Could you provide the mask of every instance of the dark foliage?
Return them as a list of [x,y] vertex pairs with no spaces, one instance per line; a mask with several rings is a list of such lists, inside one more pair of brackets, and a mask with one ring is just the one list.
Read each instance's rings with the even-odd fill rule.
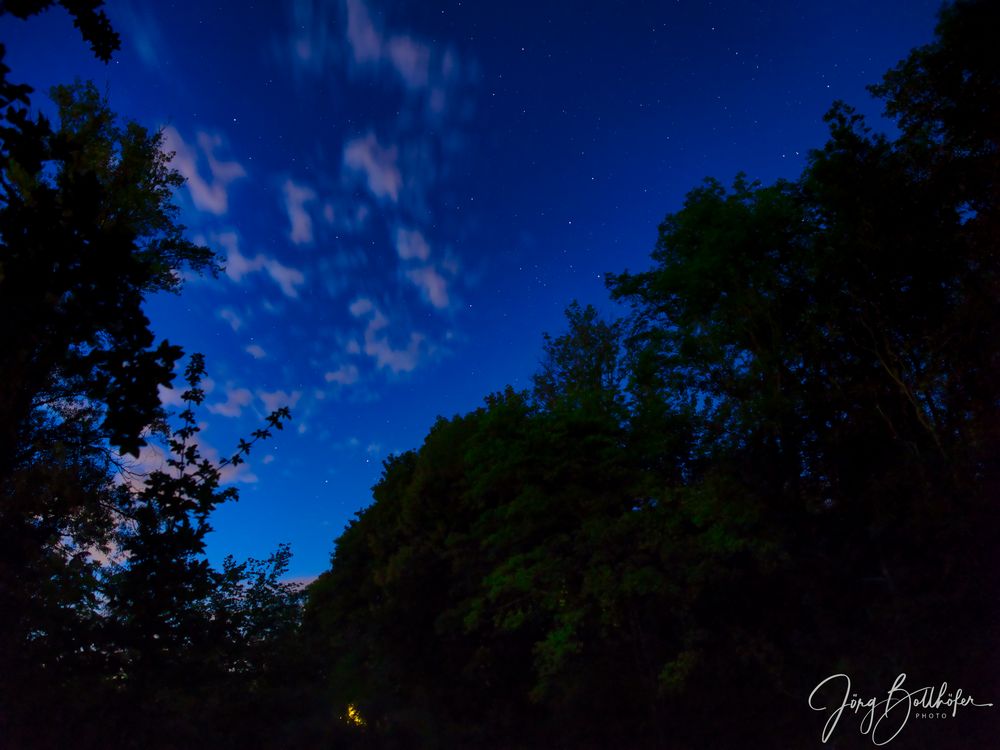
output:
[[[102,8],[105,0],[59,0],[58,4],[68,11],[73,18],[75,27],[79,29],[84,40],[89,43],[93,52],[97,58],[106,63],[110,61],[114,52],[120,49],[120,37],[114,30]],[[27,19],[56,5],[55,0],[5,0],[0,7],[0,15],[7,13],[21,19]]]
[[[254,443],[280,428],[290,413],[280,409],[228,459],[214,464],[200,456],[195,408],[202,400],[203,358],[193,354],[187,367],[187,406],[170,434],[157,390],[172,383],[180,348],[156,339],[141,308],[148,293],[179,290],[182,272],[214,271],[214,254],[184,239],[171,193],[183,182],[161,150],[161,135],[115,117],[91,84],[54,88],[58,122],[29,114],[30,88],[7,81],[8,69],[0,64],[0,389],[0,747],[275,747],[292,735],[261,706],[282,707],[291,715],[309,705],[281,682],[302,662],[290,644],[299,619],[299,591],[282,582],[291,552],[284,546],[268,559],[210,569],[203,554],[210,513],[220,503],[237,499],[235,489],[221,487],[222,472],[242,462]],[[106,60],[119,43],[96,2],[64,2],[99,57]],[[162,469],[134,473],[128,458],[148,444],[160,446],[166,462]],[[7,3],[3,10],[25,18],[52,3]]]

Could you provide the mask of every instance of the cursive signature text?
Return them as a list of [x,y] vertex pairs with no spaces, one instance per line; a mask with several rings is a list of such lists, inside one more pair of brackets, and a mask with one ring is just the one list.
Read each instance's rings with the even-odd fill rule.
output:
[[[811,709],[817,711],[830,711],[821,736],[822,742],[826,744],[845,711],[856,715],[863,713],[860,728],[861,733],[869,736],[876,746],[884,745],[898,736],[915,710],[920,716],[929,711],[955,717],[960,706],[991,707],[993,703],[977,703],[961,689],[949,691],[947,681],[936,688],[929,686],[910,691],[903,687],[906,677],[905,672],[899,675],[884,698],[862,698],[852,691],[849,675],[841,673],[829,676],[820,682],[809,695],[808,704]],[[829,703],[820,703],[827,694],[834,700]]]

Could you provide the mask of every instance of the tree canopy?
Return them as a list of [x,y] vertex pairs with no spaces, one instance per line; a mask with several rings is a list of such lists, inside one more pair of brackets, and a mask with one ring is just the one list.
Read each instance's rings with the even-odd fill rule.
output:
[[[55,123],[30,111],[30,88],[9,81],[0,46],[0,371],[0,714],[0,745],[14,747],[115,746],[150,747],[274,745],[276,728],[258,708],[265,693],[275,702],[287,698],[269,672],[297,625],[299,591],[283,581],[291,551],[284,545],[266,561],[226,562],[222,570],[211,569],[204,557],[204,541],[214,507],[237,498],[233,487],[222,487],[222,468],[242,462],[257,440],[266,439],[291,416],[281,408],[228,459],[213,463],[200,455],[196,409],[203,400],[204,359],[195,353],[187,360],[185,407],[173,429],[160,403],[159,388],[172,385],[181,348],[156,338],[142,304],[155,291],[179,291],[184,274],[216,271],[215,253],[186,239],[172,195],[184,180],[171,166],[161,134],[117,117],[91,83],[54,87]],[[63,2],[98,58],[107,61],[120,42],[97,2]],[[146,445],[159,446],[164,465],[136,467],[129,461]],[[53,5],[43,2],[9,2],[2,9],[24,19]],[[296,663],[290,656],[275,673]]]

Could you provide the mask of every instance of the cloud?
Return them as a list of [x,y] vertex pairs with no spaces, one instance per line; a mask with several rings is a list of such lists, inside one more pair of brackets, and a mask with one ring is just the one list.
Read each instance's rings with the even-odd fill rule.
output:
[[281,582],[289,585],[295,587],[296,590],[302,590],[308,587],[318,579],[319,575],[308,575],[306,576],[294,576],[281,579]]
[[[435,265],[429,264],[404,271],[406,278],[421,290],[423,298],[436,308],[443,309],[449,306],[448,282]],[[399,257],[403,260],[414,260],[427,261],[430,256],[430,248],[422,233],[418,230],[396,229],[396,247]]]
[[261,359],[266,357],[266,353],[263,348],[256,344],[251,344],[245,347],[245,351],[249,354],[256,359]]
[[381,35],[372,22],[367,6],[360,0],[347,0],[346,4],[348,20],[347,25],[347,38],[352,51],[354,60],[359,63],[375,63],[380,60],[382,53],[382,40]]
[[[198,148],[188,145],[173,126],[166,126],[163,130],[163,152],[174,154],[170,164],[186,179],[186,186],[197,209],[218,215],[224,215],[228,210],[228,187],[230,183],[246,175],[246,170],[236,161],[220,161],[215,156],[215,151],[222,143],[221,137],[200,130],[196,136]],[[206,161],[211,179],[206,181],[199,168],[199,161]]]
[[284,265],[273,259],[268,259],[264,261],[264,269],[268,274],[279,286],[281,290],[286,296],[294,298],[298,296],[298,292],[296,287],[304,283],[305,278],[303,273],[298,270]]
[[351,312],[356,317],[371,316],[364,333],[364,353],[374,359],[379,369],[388,368],[394,373],[409,372],[415,369],[421,358],[425,337],[420,333],[411,331],[405,348],[394,348],[385,331],[389,326],[389,319],[366,298],[362,298],[351,304]]
[[441,309],[448,307],[449,299],[446,280],[432,265],[406,271],[407,278],[420,289],[424,298],[436,308]]
[[[124,469],[118,479],[136,492],[140,491],[145,487],[147,478],[152,472],[161,471],[175,477],[179,475],[178,469],[167,464],[168,452],[163,446],[151,442],[141,448],[137,460],[127,456],[122,457]],[[249,460],[237,465],[227,464],[220,469],[220,484],[247,483],[256,483],[259,479],[252,471]],[[190,439],[197,448],[202,458],[206,459],[215,466],[219,466],[221,459],[219,451],[204,439],[199,432]],[[196,465],[188,465],[184,473],[191,474],[198,470]]]
[[311,216],[305,208],[305,204],[316,199],[317,195],[314,190],[306,186],[300,185],[289,179],[283,185],[286,207],[291,225],[290,236],[291,241],[296,244],[309,244],[313,242],[313,229]]
[[158,72],[162,73],[165,56],[163,52],[165,47],[162,35],[153,15],[148,8],[138,8],[131,2],[122,0],[115,3],[112,15],[112,21],[115,28],[125,28],[128,32],[122,35],[130,41],[143,63]]
[[238,331],[243,325],[243,321],[236,312],[229,308],[224,308],[219,311],[219,316],[229,324],[234,332]]
[[430,248],[423,235],[419,230],[412,230],[398,229],[396,235],[396,246],[397,252],[400,258],[406,260],[412,259],[427,260],[430,253]]
[[335,383],[342,385],[350,385],[357,382],[359,377],[359,370],[354,364],[346,364],[334,371],[327,372],[324,377],[326,382]]
[[[228,464],[220,468],[220,484],[226,484],[244,483],[249,484],[258,482],[259,478],[252,470],[248,458],[238,465]],[[218,467],[221,458],[219,452],[199,434],[193,438],[202,456]]]
[[420,43],[408,36],[395,36],[390,39],[387,46],[389,59],[408,88],[413,89],[420,89],[426,87],[429,82],[431,51],[428,46]]
[[342,63],[346,55],[350,73],[374,75],[386,74],[401,84],[409,92],[428,94],[428,99],[442,96],[447,85],[456,78],[457,68],[453,54],[449,50],[441,54],[434,43],[406,33],[390,33],[383,29],[364,0],[345,0],[341,3],[330,0],[295,0],[292,6],[292,31],[290,41],[290,58],[296,69],[314,74],[322,74]]
[[374,304],[369,298],[359,298],[350,304],[349,309],[352,316],[357,317],[363,316],[370,312],[374,309]]
[[381,146],[373,133],[369,133],[363,137],[346,142],[344,149],[344,165],[348,170],[364,175],[369,189],[376,198],[388,198],[395,202],[399,200],[399,193],[402,186],[402,177],[397,166],[398,149],[395,145],[388,147]]
[[387,338],[377,337],[374,333],[375,329],[370,326],[366,333],[365,353],[375,358],[378,368],[390,368],[394,373],[409,372],[415,369],[420,360],[421,348],[424,338],[422,334],[416,333],[411,333],[408,345],[402,349],[396,349],[392,347]]
[[257,391],[257,395],[261,400],[265,408],[266,412],[270,413],[282,407],[294,407],[298,402],[302,395],[301,391],[295,391],[288,393],[283,390],[277,390],[272,392],[264,391]]
[[207,405],[208,411],[219,416],[230,417],[239,417],[242,413],[243,408],[249,405],[252,401],[252,394],[249,390],[242,388],[226,388],[226,401]]
[[170,388],[160,385],[158,389],[160,404],[165,407],[169,406],[180,407],[185,404],[181,398],[182,390],[178,389]]
[[417,91],[429,86],[431,74],[432,47],[406,34],[385,35],[373,22],[369,9],[363,0],[347,0],[347,39],[353,62],[361,69],[368,68],[377,70],[381,65],[393,71],[407,89]]
[[272,258],[259,254],[251,258],[242,254],[239,249],[239,241],[237,235],[231,231],[217,236],[215,240],[226,249],[227,253],[225,271],[228,277],[235,282],[240,282],[246,275],[257,272],[266,272],[286,296],[293,298],[299,297],[297,287],[305,283],[305,276],[300,270],[287,266]]
[[263,268],[263,262],[258,260],[261,256],[251,260],[242,254],[239,249],[239,241],[237,235],[232,232],[226,232],[215,237],[216,241],[226,249],[227,254],[225,266],[225,271],[228,277],[234,281],[239,282],[245,275],[259,271]]
[[[158,389],[159,400],[162,406],[166,407],[170,406],[179,407],[186,405],[182,398],[182,394],[187,390],[187,386],[168,388],[159,384]],[[201,380],[200,387],[205,394],[209,394],[213,392],[215,387],[215,382],[211,377],[206,377]]]

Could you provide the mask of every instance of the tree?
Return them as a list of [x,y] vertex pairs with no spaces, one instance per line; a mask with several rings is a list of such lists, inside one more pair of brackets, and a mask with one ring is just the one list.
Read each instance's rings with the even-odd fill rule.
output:
[[[727,609],[754,650],[777,700],[784,689],[798,695],[824,666],[813,658],[817,651],[839,660],[842,668],[883,685],[899,674],[956,675],[985,693],[996,687],[989,641],[997,622],[992,542],[997,532],[996,491],[998,335],[998,230],[995,188],[998,141],[992,109],[1000,91],[996,54],[982,31],[997,13],[991,4],[960,2],[943,10],[935,43],[915,51],[875,88],[901,127],[898,139],[873,134],[850,108],[837,103],[828,115],[830,138],[797,181],[764,186],[738,178],[730,191],[713,181],[690,193],[683,208],[662,223],[652,271],[610,277],[612,296],[632,304],[633,356],[656,362],[668,404],[692,404],[705,472],[691,488],[729,517],[751,513],[759,519],[730,543],[781,552],[756,572],[745,563],[738,579],[749,600],[727,586]],[[945,638],[964,643],[969,658],[957,658],[927,644]],[[781,628],[758,615],[768,605],[787,616]],[[693,626],[703,632],[726,632],[705,615]],[[687,693],[697,695],[698,674],[690,673]]]
[[5,466],[8,471],[19,446],[27,443],[19,431],[34,409],[72,392],[103,408],[100,429],[110,444],[135,455],[142,444],[141,431],[153,421],[159,407],[157,385],[169,385],[179,350],[162,341],[157,347],[141,306],[144,296],[155,291],[180,289],[180,270],[215,270],[214,254],[184,239],[171,192],[183,182],[161,149],[163,138],[134,123],[119,124],[91,83],[53,89],[60,125],[53,131],[41,115],[33,125],[37,132],[6,133],[0,145],[4,165],[0,206],[0,235],[3,245],[0,303],[8,324],[3,333],[3,388],[1,396]]
[[278,578],[286,571],[290,552],[284,546],[267,562],[253,561],[239,565],[229,558],[220,572],[213,569],[204,557],[205,537],[211,530],[209,516],[219,504],[237,499],[235,487],[221,487],[222,469],[242,463],[255,442],[269,438],[291,416],[286,406],[267,417],[267,428],[256,430],[251,441],[241,441],[236,454],[216,464],[201,456],[195,410],[205,397],[199,385],[205,371],[202,357],[193,355],[186,369],[185,408],[171,437],[164,467],[149,472],[120,508],[124,519],[117,540],[119,562],[106,572],[102,587],[104,599],[102,624],[112,667],[104,677],[128,729],[117,740],[128,747],[185,746],[205,741],[236,746],[235,729],[223,718],[233,705],[253,704],[251,683],[268,657],[266,644],[291,630],[297,621],[297,592]]
[[[74,20],[74,25],[79,29],[84,40],[90,44],[93,52],[97,58],[106,63],[110,61],[112,54],[120,48],[120,38],[102,9],[103,0],[61,0],[57,3],[68,11]],[[55,0],[6,0],[0,10],[0,14],[9,13],[18,18],[25,19],[42,12],[56,4]]]
[[[0,59],[0,315],[4,319],[0,340],[0,608],[9,614],[0,626],[0,670],[5,674],[0,725],[7,726],[13,705],[28,705],[40,664],[57,685],[65,683],[71,673],[98,668],[100,659],[91,649],[99,602],[95,563],[88,554],[106,543],[117,523],[124,491],[110,480],[119,463],[118,450],[137,453],[145,431],[160,418],[158,386],[170,384],[180,350],[164,341],[157,344],[140,306],[146,293],[180,287],[180,271],[214,269],[214,254],[183,239],[171,193],[182,181],[161,150],[161,138],[134,123],[120,123],[91,84],[54,88],[58,122],[28,113],[30,88],[10,82]],[[119,42],[97,2],[65,2],[80,29],[100,58],[107,60]],[[3,11],[25,19],[52,3],[5,3]]]
[[4,686],[4,736],[24,746],[55,747],[71,742],[87,747],[110,743],[125,747],[175,747],[208,742],[217,747],[265,747],[302,736],[290,732],[263,710],[268,702],[283,706],[290,717],[302,708],[288,704],[289,691],[275,677],[301,662],[302,654],[290,644],[298,628],[300,591],[280,578],[286,573],[291,551],[284,545],[267,560],[238,564],[229,557],[220,571],[212,568],[204,557],[205,536],[211,531],[209,516],[220,503],[237,500],[235,487],[221,487],[223,469],[243,462],[255,442],[266,439],[290,417],[287,407],[276,411],[231,457],[215,464],[201,455],[195,409],[205,399],[199,383],[204,373],[203,357],[193,354],[186,370],[185,408],[165,447],[163,466],[139,473],[129,472],[124,483],[105,475],[104,482],[114,490],[111,528],[97,541],[112,558],[101,566],[63,548],[50,551],[49,559],[62,562],[51,570],[44,589],[35,593],[40,608],[17,612],[28,630],[18,652],[8,657]]
[[649,697],[656,681],[657,624],[641,600],[659,586],[650,573],[655,535],[642,532],[644,476],[630,453],[613,327],[597,318],[593,310],[570,309],[568,333],[549,340],[548,355],[534,395],[509,390],[489,397],[484,407],[464,417],[438,421],[419,450],[389,459],[373,502],[338,540],[330,571],[310,588],[304,634],[325,659],[331,697],[346,728],[352,708],[366,721],[354,739],[382,746],[541,746],[600,747],[616,741],[634,746],[655,733]]
[[[0,61],[0,317],[0,535],[0,733],[4,744],[36,747],[117,745],[164,748],[215,735],[218,746],[253,746],[281,733],[259,709],[264,698],[286,701],[273,676],[300,658],[288,645],[298,621],[298,592],[280,581],[291,555],[286,546],[266,561],[227,562],[222,571],[210,569],[203,555],[209,515],[217,504],[235,499],[235,489],[220,487],[222,468],[240,463],[254,441],[243,441],[232,458],[215,465],[200,456],[193,408],[202,400],[203,358],[193,355],[187,370],[189,405],[172,437],[160,406],[158,388],[171,385],[180,348],[156,340],[141,306],[149,293],[180,290],[183,271],[214,272],[215,254],[186,240],[171,195],[183,181],[162,150],[162,136],[115,117],[91,83],[53,89],[57,123],[28,113],[30,88],[10,82]],[[100,59],[107,61],[119,43],[97,1],[63,2]],[[135,481],[122,456],[164,439],[166,466]],[[7,2],[2,10],[27,19],[53,2]],[[286,408],[272,414],[253,440],[264,438],[290,416]],[[112,556],[111,564],[95,560],[101,554]]]
[[[79,653],[79,649],[51,640],[59,632],[85,633],[86,628],[69,627],[67,620],[86,611],[93,592],[66,586],[88,568],[85,552],[103,542],[114,525],[121,495],[109,477],[118,460],[118,450],[137,453],[145,430],[160,418],[158,386],[170,384],[180,350],[166,342],[157,343],[141,306],[146,293],[179,288],[181,268],[213,269],[213,253],[184,240],[170,196],[181,180],[160,149],[160,137],[133,123],[120,125],[91,84],[53,90],[60,121],[54,129],[41,115],[32,122],[23,111],[8,106],[0,137],[0,311],[4,322],[0,342],[0,609],[21,615],[6,620],[0,640],[0,660],[10,675],[16,663],[30,670],[26,657],[41,643],[49,643],[53,653]],[[57,598],[45,594],[54,585],[61,593]]]

